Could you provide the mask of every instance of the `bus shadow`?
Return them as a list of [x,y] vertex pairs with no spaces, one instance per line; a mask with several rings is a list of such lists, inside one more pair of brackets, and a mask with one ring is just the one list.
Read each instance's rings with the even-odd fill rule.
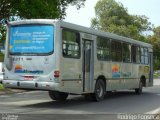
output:
[[81,105],[86,103],[87,104],[91,102],[85,100],[83,96],[77,95],[79,96],[72,96],[67,99],[68,100],[62,101],[51,101],[53,100],[50,101],[39,103],[22,106],[24,107],[28,107],[43,108],[63,108],[72,106]]
[[[144,93],[140,95],[136,95],[133,91],[120,91],[118,92],[108,93],[103,101],[98,102],[94,102],[85,100],[83,96],[71,96],[65,101],[54,101],[44,102],[35,104],[25,105],[20,107],[39,108],[54,109],[79,111],[100,112],[105,112],[109,113],[113,112],[125,112],[126,109],[131,108],[133,108],[127,111],[128,112],[132,112],[135,110],[138,114],[137,107],[138,105],[138,108],[142,108],[147,110],[148,111],[152,110],[157,108],[157,99],[160,99],[160,96],[148,92],[144,92]],[[152,100],[152,106],[149,104]],[[140,109],[138,110],[141,111]],[[124,111],[123,110],[124,108]]]

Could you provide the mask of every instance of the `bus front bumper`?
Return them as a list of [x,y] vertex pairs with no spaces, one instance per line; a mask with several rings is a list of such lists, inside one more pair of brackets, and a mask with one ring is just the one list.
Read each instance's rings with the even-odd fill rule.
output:
[[24,81],[10,80],[2,80],[2,84],[7,88],[11,88],[22,89],[28,89],[43,90],[56,90],[58,89],[59,83],[49,82],[44,82],[30,81]]

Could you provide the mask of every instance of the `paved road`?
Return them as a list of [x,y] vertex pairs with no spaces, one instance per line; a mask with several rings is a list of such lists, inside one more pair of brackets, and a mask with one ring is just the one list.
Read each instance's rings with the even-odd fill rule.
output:
[[[110,117],[118,117],[116,116],[110,115],[112,114],[123,113],[131,114],[138,113],[146,113],[156,109],[160,107],[160,80],[155,80],[155,84],[154,87],[149,88],[145,88],[143,94],[141,95],[137,95],[132,91],[123,91],[106,95],[105,99],[103,101],[99,102],[94,102],[84,101],[86,100],[82,97],[84,96],[69,96],[68,100],[63,102],[56,101],[52,101],[48,96],[48,93],[43,91],[26,92],[22,93],[6,95],[0,95],[0,113],[25,114],[22,118],[27,118],[31,120],[31,118],[35,119],[34,117],[39,117],[43,120],[45,116],[46,118],[44,119],[51,118],[56,118],[56,120],[60,117],[61,119],[64,118],[67,120],[72,120],[71,118],[76,119],[77,117],[83,119],[98,119],[100,115],[100,117],[106,119],[106,116],[105,114],[111,114],[107,116],[107,118]],[[71,117],[67,114],[82,114],[78,116],[76,116],[72,115]],[[100,114],[99,115],[90,115],[91,114]],[[51,114],[49,115],[41,115],[43,114]],[[56,114],[63,114],[57,116]],[[31,116],[30,115],[30,114],[35,114]]]

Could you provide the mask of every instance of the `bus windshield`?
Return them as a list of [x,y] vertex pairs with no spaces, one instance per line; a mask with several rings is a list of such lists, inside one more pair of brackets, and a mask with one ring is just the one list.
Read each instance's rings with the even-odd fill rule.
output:
[[10,41],[9,48],[10,54],[48,54],[52,52],[53,52],[54,48],[54,26],[52,25],[20,25],[16,26],[12,26],[10,29]]

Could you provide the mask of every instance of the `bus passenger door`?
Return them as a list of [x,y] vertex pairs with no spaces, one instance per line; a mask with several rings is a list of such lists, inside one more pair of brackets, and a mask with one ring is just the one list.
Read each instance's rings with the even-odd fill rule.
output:
[[82,52],[83,50],[82,55],[82,63],[83,67],[82,65],[83,80],[83,92],[88,92],[92,90],[93,80],[93,64],[94,66],[93,62],[94,64],[93,57],[93,41],[88,40],[84,39],[83,38],[82,47]]

